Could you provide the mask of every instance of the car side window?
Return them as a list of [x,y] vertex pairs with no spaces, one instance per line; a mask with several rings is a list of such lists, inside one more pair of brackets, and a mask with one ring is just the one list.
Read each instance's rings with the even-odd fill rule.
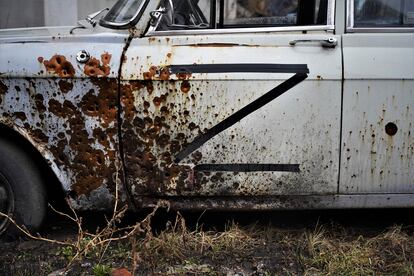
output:
[[268,26],[289,26],[312,25],[325,25],[327,17],[327,9],[328,1],[320,0],[236,0],[231,1],[224,1],[224,9],[222,27],[245,27]]
[[238,28],[259,27],[303,26],[308,25],[327,25],[327,19],[329,0],[222,0],[218,1],[214,0],[163,0],[158,9],[159,18],[156,18],[155,31],[161,31],[191,29]]
[[211,28],[213,25],[213,20],[211,20],[212,14],[211,12],[213,8],[213,1],[209,0],[163,0],[158,10],[161,12],[161,16],[158,22],[156,29],[157,31],[191,29],[202,29]]
[[414,0],[354,0],[354,27],[414,27]]

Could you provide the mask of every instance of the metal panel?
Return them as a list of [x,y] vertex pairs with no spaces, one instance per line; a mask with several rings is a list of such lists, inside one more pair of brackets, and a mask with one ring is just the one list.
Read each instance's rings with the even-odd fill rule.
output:
[[343,105],[342,152],[340,182],[340,193],[414,193],[414,139],[412,138],[414,117],[414,34],[403,33],[399,34],[382,33],[384,34],[347,34],[343,36],[344,50],[344,76],[345,74]]
[[[68,34],[68,30],[56,36],[47,36],[58,29],[38,29],[42,34],[36,35],[36,29],[28,30],[22,34],[14,35],[12,31],[7,31],[7,36],[0,37],[0,122],[22,133],[42,154],[48,161],[67,192],[72,191],[77,197],[77,208],[100,209],[110,207],[114,192],[116,179],[120,177],[120,165],[118,133],[118,83],[117,79],[125,36],[104,34],[97,38],[93,35],[76,36]],[[84,64],[76,62],[76,55],[81,50],[89,51],[91,58]]]
[[[345,81],[343,133],[342,145],[341,192],[346,193],[413,193],[414,173],[414,80],[399,81],[395,80],[373,80],[369,81],[359,80]],[[387,135],[386,126],[390,123],[395,124],[398,129],[395,135]]]
[[[336,193],[338,176],[341,86],[342,67],[340,46],[334,49],[322,48],[319,43],[301,44],[294,47],[288,44],[293,39],[327,39],[327,34],[256,34],[184,36],[137,38],[131,41],[122,70],[121,101],[123,108],[122,129],[127,180],[131,190],[139,201],[142,195],[179,195],[194,196],[306,194]],[[252,71],[246,72],[171,74],[168,66],[185,64],[216,65],[247,64],[307,64],[310,71],[309,80],[301,83],[208,141],[196,151],[179,163],[174,162],[177,153],[196,138],[292,76],[291,74]],[[202,164],[300,164],[300,173],[263,171],[235,172],[219,172],[197,171],[197,165]],[[321,64],[325,59],[327,66]]]

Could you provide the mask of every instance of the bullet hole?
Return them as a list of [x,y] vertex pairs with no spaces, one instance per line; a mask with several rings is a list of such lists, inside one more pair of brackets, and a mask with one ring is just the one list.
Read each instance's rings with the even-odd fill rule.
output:
[[397,133],[398,129],[397,125],[391,122],[389,122],[385,127],[385,131],[388,135],[393,136]]

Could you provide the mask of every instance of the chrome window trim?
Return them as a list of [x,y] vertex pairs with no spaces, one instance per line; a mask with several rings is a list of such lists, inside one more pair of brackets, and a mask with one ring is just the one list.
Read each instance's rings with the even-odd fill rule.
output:
[[[211,29],[196,29],[180,30],[158,31],[155,30],[156,27],[150,26],[146,35],[150,37],[155,36],[185,35],[210,34],[226,34],[249,33],[256,32],[260,33],[273,32],[285,32],[308,31],[334,31],[335,27],[334,21],[335,19],[335,0],[328,0],[327,17],[327,25],[297,26],[275,27],[257,27],[233,28]],[[215,0],[217,1],[216,6],[218,8],[219,0]],[[218,20],[216,17],[216,22]],[[216,16],[218,15],[216,12]]]
[[227,34],[248,33],[252,33],[281,32],[309,31],[327,31],[334,30],[334,25],[319,25],[317,26],[304,26],[282,27],[267,27],[253,28],[255,27],[249,28],[235,28],[213,29],[206,29],[200,30],[196,29],[190,30],[181,30],[161,31],[149,30],[146,36],[157,36],[180,35],[186,35],[209,34]]
[[354,0],[347,0],[347,25],[346,29],[347,33],[401,33],[414,32],[414,27],[355,27],[354,24]]
[[131,19],[127,21],[122,23],[118,23],[104,20],[105,17],[101,18],[99,22],[100,25],[104,27],[115,29],[126,29],[132,27],[138,22],[142,15],[145,10],[146,7],[150,0],[144,0],[141,4],[137,10],[137,11]]

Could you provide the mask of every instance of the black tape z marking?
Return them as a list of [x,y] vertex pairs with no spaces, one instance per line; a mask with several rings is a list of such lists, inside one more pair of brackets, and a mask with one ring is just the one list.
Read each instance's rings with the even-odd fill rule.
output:
[[[188,146],[178,153],[174,161],[178,163],[193,152],[199,148],[208,141],[217,135],[235,124],[242,119],[269,103],[283,94],[307,78],[309,71],[306,65],[299,65],[269,64],[265,65],[261,64],[220,64],[216,65],[186,65],[170,66],[170,71],[173,73],[213,73],[236,72],[259,72],[259,66],[264,66],[265,72],[280,73],[297,73],[287,80],[257,99],[214,126],[205,133],[195,138]],[[256,171],[264,167],[257,163]],[[277,164],[274,164],[274,169],[277,169]],[[243,166],[248,166],[248,164],[244,164]]]
[[194,171],[219,171],[226,172],[224,171],[237,172],[255,172],[259,171],[263,172],[265,171],[272,172],[276,171],[281,172],[300,172],[299,164],[202,164],[194,166]]
[[195,64],[191,65],[171,65],[168,67],[171,74],[177,74],[184,73],[182,74],[203,73],[303,73],[307,74],[309,71],[306,64]]

